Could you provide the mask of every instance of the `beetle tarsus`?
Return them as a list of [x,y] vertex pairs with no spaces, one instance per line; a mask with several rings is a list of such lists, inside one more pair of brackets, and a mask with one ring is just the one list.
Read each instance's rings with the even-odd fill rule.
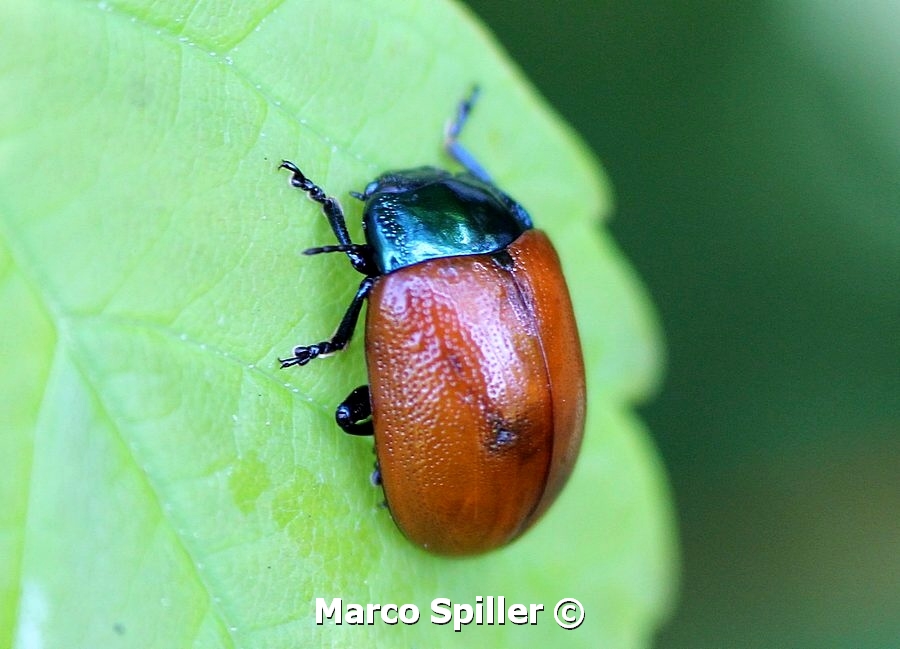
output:
[[349,341],[349,337],[344,340],[337,340],[337,336],[329,341],[324,341],[311,345],[295,347],[293,351],[293,357],[286,359],[279,359],[282,368],[293,366],[303,366],[318,357],[330,354],[343,349]]
[[286,359],[279,358],[281,368],[285,368],[293,366],[303,366],[315,358],[321,355],[321,348],[322,344],[295,347],[293,351],[294,356]]

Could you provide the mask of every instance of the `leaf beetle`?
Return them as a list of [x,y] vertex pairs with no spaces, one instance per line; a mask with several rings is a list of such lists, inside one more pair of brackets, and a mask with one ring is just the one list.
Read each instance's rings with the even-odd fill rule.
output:
[[334,335],[326,341],[295,347],[290,358],[279,359],[282,367],[298,366],[346,347],[366,299],[365,348],[369,385],[356,388],[336,409],[336,424],[353,435],[374,435],[377,466],[388,507],[398,527],[409,540],[432,553],[448,555],[478,554],[505,545],[528,529],[557,497],[574,465],[583,434],[586,398],[583,358],[569,294],[555,250],[544,233],[534,228],[526,210],[501,190],[457,139],[477,97],[477,88],[459,106],[445,133],[445,151],[466,170],[458,174],[427,166],[384,173],[352,196],[363,202],[364,244],[351,242],[341,206],[288,160],[280,165],[291,173],[290,183],[320,205],[339,243],[305,250],[306,254],[342,252],[363,278]]

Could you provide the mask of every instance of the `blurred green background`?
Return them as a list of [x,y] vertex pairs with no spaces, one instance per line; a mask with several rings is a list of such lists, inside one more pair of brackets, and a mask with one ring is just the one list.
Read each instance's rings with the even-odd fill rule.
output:
[[677,503],[683,549],[683,583],[679,607],[657,642],[661,648],[775,647],[900,648],[900,2],[843,3],[829,0],[726,3],[696,0],[646,3],[470,0],[469,6],[485,21],[542,92],[590,143],[614,181],[618,206],[610,228],[648,286],[661,315],[669,351],[667,378],[657,398],[642,409],[669,468]]

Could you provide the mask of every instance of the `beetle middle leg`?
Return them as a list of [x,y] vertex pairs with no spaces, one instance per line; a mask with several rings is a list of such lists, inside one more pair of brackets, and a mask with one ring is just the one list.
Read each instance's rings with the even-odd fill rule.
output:
[[294,347],[293,356],[286,359],[279,359],[282,368],[304,365],[315,358],[341,350],[348,344],[356,326],[363,303],[376,279],[372,277],[366,277],[361,283],[350,305],[344,315],[335,333],[331,339],[309,345]]
[[353,390],[337,408],[335,414],[335,419],[340,428],[348,434],[360,436],[369,436],[374,434],[369,386],[363,385]]
[[445,134],[444,147],[448,155],[458,162],[472,175],[480,180],[488,183],[492,182],[489,174],[467,149],[458,142],[458,138],[478,97],[480,90],[475,86],[468,97],[459,103],[455,117],[447,126]]

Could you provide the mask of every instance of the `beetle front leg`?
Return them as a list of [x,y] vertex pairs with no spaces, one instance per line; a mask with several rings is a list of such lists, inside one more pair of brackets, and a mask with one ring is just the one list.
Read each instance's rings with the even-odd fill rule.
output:
[[302,190],[314,201],[320,204],[325,215],[339,243],[340,251],[345,253],[355,270],[364,274],[370,274],[373,267],[367,246],[357,245],[351,242],[343,211],[340,205],[336,199],[328,195],[317,185],[312,181],[292,162],[283,160],[279,167],[287,170],[292,173],[290,181],[292,186]]
[[331,339],[310,345],[294,347],[293,357],[285,359],[279,359],[282,368],[304,365],[315,358],[341,350],[348,344],[356,326],[363,302],[374,284],[375,278],[367,276],[361,283],[350,305],[342,319],[334,335]]
[[353,390],[337,408],[335,414],[336,422],[345,433],[358,436],[371,436],[374,432],[372,418],[372,412],[369,389],[369,385],[363,385]]
[[444,148],[446,152],[473,176],[484,182],[491,183],[491,179],[489,174],[467,149],[458,142],[458,138],[478,97],[480,90],[476,85],[468,97],[459,103],[457,113],[453,120],[448,125],[445,132]]

